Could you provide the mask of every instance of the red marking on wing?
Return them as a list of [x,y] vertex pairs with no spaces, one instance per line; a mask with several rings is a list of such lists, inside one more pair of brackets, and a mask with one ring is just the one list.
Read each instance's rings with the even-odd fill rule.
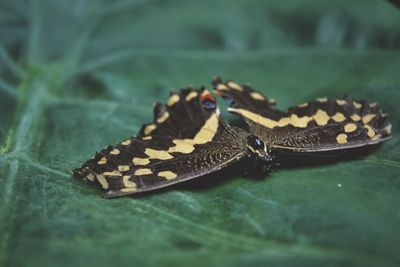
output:
[[210,92],[206,90],[207,91],[204,91],[200,97],[201,102],[206,102],[204,101],[208,100],[215,103],[217,102],[215,98],[212,94],[208,93]]

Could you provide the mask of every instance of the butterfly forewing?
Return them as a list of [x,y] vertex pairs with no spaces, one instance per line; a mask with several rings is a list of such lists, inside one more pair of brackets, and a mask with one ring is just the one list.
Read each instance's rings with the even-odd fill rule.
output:
[[241,131],[231,127],[219,116],[219,112],[215,98],[206,90],[190,88],[172,94],[165,104],[156,104],[154,108],[154,121],[143,126],[137,137],[130,138],[112,147],[108,147],[96,154],[94,158],[88,161],[80,168],[74,171],[76,176],[100,185],[103,189],[107,190],[106,196],[113,197],[152,190],[210,173],[218,170],[236,162],[244,156],[246,151]]
[[249,86],[245,86],[232,82],[224,82],[220,79],[214,79],[213,84],[216,92],[231,103],[229,111],[243,117],[248,124],[251,133],[263,139],[271,149],[276,151],[285,150],[300,152],[312,152],[345,149],[379,143],[390,137],[391,127],[387,119],[387,115],[382,113],[378,104],[355,100],[349,97],[341,99],[333,98],[322,98],[290,108],[285,112],[272,107],[272,103],[266,97]]

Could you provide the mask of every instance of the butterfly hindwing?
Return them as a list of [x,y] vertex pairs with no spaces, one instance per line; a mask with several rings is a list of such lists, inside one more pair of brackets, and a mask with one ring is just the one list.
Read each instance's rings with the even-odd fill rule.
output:
[[106,197],[113,197],[152,190],[214,172],[241,159],[245,153],[244,144],[236,140],[242,140],[240,130],[231,127],[219,116],[219,112],[215,98],[206,90],[190,88],[172,94],[165,104],[156,104],[154,108],[154,121],[143,126],[137,137],[132,137],[114,146],[110,146],[97,153],[94,158],[84,163],[82,167],[74,171],[76,176],[100,185],[103,189],[107,190]]
[[355,100],[349,97],[341,99],[333,98],[322,98],[290,108],[286,111],[275,109],[270,101],[265,96],[248,86],[239,85],[233,82],[224,82],[219,79],[214,79],[213,84],[218,94],[226,99],[231,103],[228,110],[243,117],[248,124],[251,133],[263,139],[273,151],[284,150],[302,152],[312,152],[345,149],[379,143],[390,137],[391,126],[387,119],[387,115],[382,113],[378,104]]

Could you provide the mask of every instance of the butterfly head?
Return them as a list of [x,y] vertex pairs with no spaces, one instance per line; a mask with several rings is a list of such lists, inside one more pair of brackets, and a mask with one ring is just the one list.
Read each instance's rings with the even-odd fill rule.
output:
[[251,135],[247,137],[247,147],[250,153],[250,157],[255,158],[255,164],[254,168],[263,173],[269,173],[269,172],[271,168],[274,164],[274,158],[270,153],[270,151],[266,144],[258,137],[253,135]]

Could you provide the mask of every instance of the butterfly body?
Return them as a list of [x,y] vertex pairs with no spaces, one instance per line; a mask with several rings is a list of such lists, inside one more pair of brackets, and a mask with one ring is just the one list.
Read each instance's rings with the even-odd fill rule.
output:
[[248,153],[249,163],[249,168],[245,172],[246,175],[254,177],[262,177],[270,173],[275,164],[275,156],[271,152],[271,151],[266,144],[262,139],[254,135],[250,134],[250,135],[246,137]]
[[114,146],[108,146],[73,172],[76,177],[106,189],[106,197],[114,197],[154,190],[215,172],[243,161],[250,163],[244,173],[261,176],[269,173],[277,163],[275,157],[281,153],[308,153],[341,150],[376,144],[389,138],[391,126],[377,104],[354,100],[350,98],[339,99],[333,98],[323,98],[291,108],[287,112],[278,110],[273,107],[275,103],[250,87],[237,84],[232,81],[224,82],[217,77],[213,82],[214,90],[230,104],[229,111],[243,117],[249,127],[243,128],[231,126],[221,117],[217,102],[213,95],[203,88],[198,89],[192,88],[185,89],[172,93],[165,104],[156,103],[154,107],[154,119],[152,123],[143,125],[137,136],[129,138]]

